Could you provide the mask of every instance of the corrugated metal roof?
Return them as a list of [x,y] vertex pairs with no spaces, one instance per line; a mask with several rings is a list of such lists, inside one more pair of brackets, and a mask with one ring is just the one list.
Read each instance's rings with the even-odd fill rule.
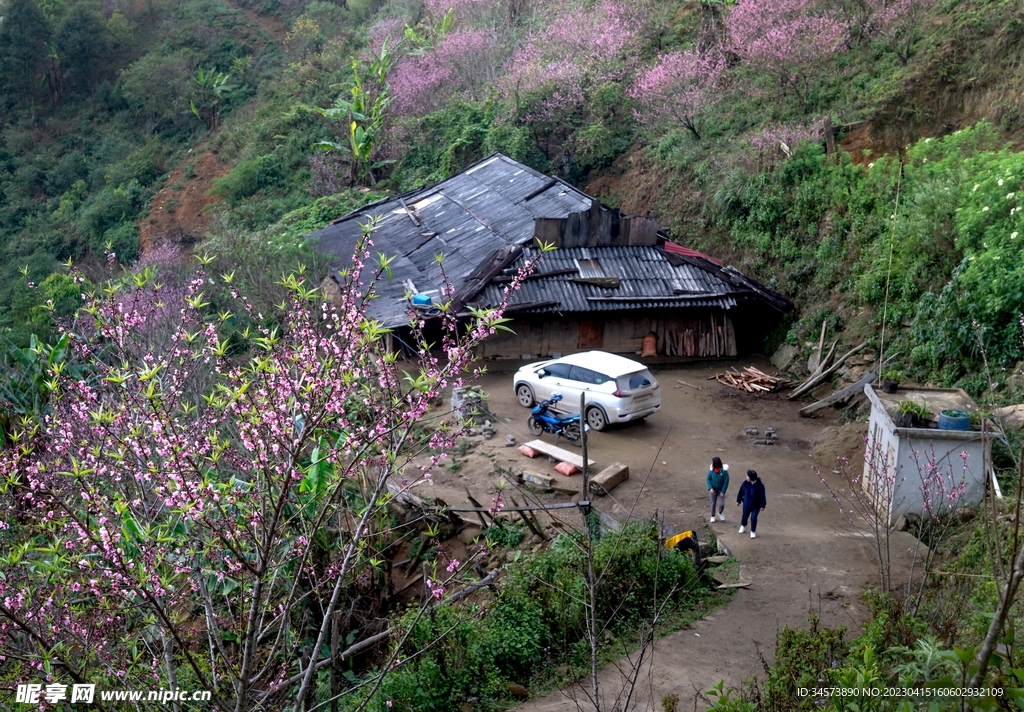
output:
[[409,323],[406,283],[411,281],[419,292],[427,292],[441,288],[441,271],[435,260],[437,254],[444,254],[443,270],[456,289],[483,263],[498,250],[524,244],[533,239],[535,218],[561,218],[591,208],[592,198],[563,182],[548,177],[501,154],[494,154],[440,184],[367,206],[307,236],[319,240],[320,250],[339,257],[339,270],[347,267],[364,224],[373,216],[380,216],[380,223],[373,236],[373,253],[382,252],[396,258],[391,267],[392,278],[378,285],[377,296],[368,306],[368,314],[391,328]]
[[[583,248],[561,248],[543,255],[538,263],[537,274],[553,273],[551,277],[535,276],[523,281],[509,308],[516,313],[576,313],[658,308],[713,307],[730,310],[743,300],[761,296],[745,284],[737,284],[712,262],[699,263],[673,259],[659,246],[611,246]],[[491,282],[479,295],[477,301],[482,306],[492,307],[500,303],[507,282]],[[540,254],[536,248],[528,247],[517,261],[504,271],[508,274],[516,273],[525,260]],[[599,263],[602,274],[597,276],[579,268],[583,265],[593,266],[594,260]],[[608,278],[618,278],[620,284],[615,288]]]

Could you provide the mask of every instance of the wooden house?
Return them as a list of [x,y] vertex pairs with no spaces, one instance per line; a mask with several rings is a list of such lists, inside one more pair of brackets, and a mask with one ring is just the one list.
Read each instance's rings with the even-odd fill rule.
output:
[[[378,220],[372,249],[392,256],[391,279],[377,288],[378,297],[367,305],[368,313],[394,330],[399,341],[416,311],[412,303],[415,294],[439,297],[443,278],[454,288],[453,306],[465,315],[469,306],[494,307],[502,302],[504,291],[528,259],[539,256],[538,240],[559,248],[542,256],[506,306],[515,334],[499,333],[482,344],[479,355],[485,358],[538,358],[594,349],[626,354],[640,353],[644,337],[655,334],[657,354],[675,357],[716,358],[757,350],[767,332],[792,305],[787,299],[713,258],[669,241],[652,218],[624,215],[558,179],[546,176],[501,154],[494,154],[442,183],[367,206],[310,235],[324,251],[338,256],[337,269],[347,266],[364,224],[374,216]],[[324,282],[325,292],[335,294],[344,280],[336,271]]]

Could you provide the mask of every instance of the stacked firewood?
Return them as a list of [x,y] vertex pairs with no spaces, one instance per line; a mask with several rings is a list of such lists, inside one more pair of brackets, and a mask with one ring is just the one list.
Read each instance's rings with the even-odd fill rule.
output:
[[776,375],[769,375],[753,367],[747,366],[741,371],[731,368],[723,373],[717,373],[707,380],[715,380],[725,385],[751,393],[758,392],[771,392],[779,390],[790,385],[789,381]]

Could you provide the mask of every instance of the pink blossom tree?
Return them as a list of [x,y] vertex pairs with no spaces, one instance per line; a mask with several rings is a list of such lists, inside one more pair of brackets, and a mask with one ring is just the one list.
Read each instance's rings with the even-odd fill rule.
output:
[[661,125],[670,124],[684,127],[691,132],[695,139],[701,139],[699,128],[703,114],[718,101],[725,65],[724,57],[718,53],[704,53],[694,50],[661,55],[655,65],[640,74],[630,93],[637,105],[636,118],[647,125]]
[[935,6],[934,0],[831,0],[830,7],[835,11],[836,15],[849,29],[851,46],[876,37],[881,37],[897,55],[905,65],[910,58],[915,43],[919,39],[923,23],[927,15]]
[[923,24],[928,13],[934,6],[934,0],[875,0],[873,5],[874,13],[874,23],[877,27],[880,35],[885,39],[904,65],[908,62],[915,44],[920,37]]
[[783,88],[792,88],[805,110],[812,80],[829,60],[842,49],[849,30],[833,13],[809,0],[740,0],[730,11],[726,21],[730,49],[754,68],[775,78]]
[[[403,39],[406,26],[405,20],[399,17],[391,16],[387,16],[375,23],[370,30],[368,43],[368,47],[374,51],[378,48],[385,46],[396,47]],[[366,57],[372,62],[372,57]]]
[[456,22],[463,26],[502,28],[508,28],[529,15],[537,4],[536,0],[426,0],[425,9],[430,22],[439,23],[450,10]]
[[389,81],[394,102],[393,109],[399,116],[421,116],[437,109],[454,96],[475,94],[486,84],[495,80],[504,66],[507,55],[496,31],[490,28],[484,29],[461,28],[447,32],[435,48],[425,50],[422,54],[406,56],[392,71]]
[[506,94],[512,96],[534,93],[546,95],[533,113],[533,118],[548,118],[578,110],[592,90],[606,83],[620,81],[627,75],[630,64],[629,48],[639,32],[641,21],[634,7],[616,0],[606,0],[590,8],[572,9],[553,15],[541,30],[535,32],[515,54],[508,74],[500,83]]
[[[152,317],[166,325],[166,307],[148,294],[155,289],[145,271],[90,295],[74,323],[62,331],[86,375],[53,369],[52,411],[40,420],[24,419],[0,457],[0,655],[6,682],[98,683],[101,688],[211,690],[216,710],[308,709],[319,670],[375,645],[383,653],[382,676],[401,663],[396,652],[407,632],[393,628],[360,630],[356,642],[326,659],[320,653],[333,635],[346,639],[335,612],[348,609],[362,592],[383,586],[390,572],[386,553],[395,525],[387,504],[429,473],[444,455],[416,467],[414,456],[451,451],[458,429],[434,423],[422,434],[430,404],[447,386],[460,384],[477,342],[502,326],[501,310],[474,312],[466,331],[447,309],[441,359],[419,340],[420,368],[406,374],[383,346],[384,329],[363,310],[389,260],[371,261],[372,241],[368,235],[358,248],[332,308],[296,274],[283,280],[291,298],[281,329],[247,328],[248,352],[236,357],[223,330],[238,312],[258,325],[264,320],[232,286],[233,276],[198,272],[186,286],[165,349],[148,348],[145,333]],[[471,562],[430,574],[429,586],[439,597],[460,583]],[[214,308],[206,294],[212,279],[227,284],[235,301]],[[516,291],[522,272],[505,293]]]

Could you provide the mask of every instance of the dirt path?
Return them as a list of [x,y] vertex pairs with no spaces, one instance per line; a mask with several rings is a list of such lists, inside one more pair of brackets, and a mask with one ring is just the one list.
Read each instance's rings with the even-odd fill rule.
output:
[[[598,506],[622,519],[635,502],[637,516],[658,512],[674,530],[697,529],[703,538],[714,534],[740,561],[740,580],[752,582],[724,608],[690,627],[657,641],[653,665],[646,666],[635,710],[661,710],[660,701],[667,694],[679,694],[682,709],[694,709],[695,690],[705,691],[722,678],[731,686],[764,671],[760,656],[773,661],[777,631],[784,626],[806,627],[810,611],[817,611],[824,625],[856,628],[868,615],[860,596],[863,585],[877,574],[868,542],[845,521],[815,473],[811,443],[829,420],[799,418],[798,405],[778,395],[752,396],[706,380],[713,366],[704,365],[655,373],[662,385],[663,410],[646,422],[590,436],[590,454],[599,468],[616,460],[629,464],[632,477],[608,497],[597,500]],[[513,448],[502,447],[507,433],[513,433],[520,443],[531,437],[525,431],[526,410],[514,403],[511,374],[488,374],[480,381],[490,396],[489,407],[499,418],[497,437],[463,458],[459,470],[438,475],[424,494],[446,497],[450,504],[466,502],[463,487],[468,486],[481,501],[488,501],[498,475],[489,472],[489,463],[552,473],[549,463],[524,458]],[[733,499],[747,468],[757,469],[766,484],[768,506],[761,517],[757,540],[737,533],[739,513],[734,501],[726,508],[726,522],[709,525],[705,472],[714,454],[732,466],[729,494]],[[518,708],[523,712],[573,709],[571,688],[532,700]],[[744,427],[775,427],[779,434],[777,446],[750,445]],[[621,672],[609,665],[599,677],[607,704],[621,689]],[[702,388],[675,387],[679,378]],[[756,359],[752,364],[769,371],[769,365]]]
[[[204,238],[211,224],[213,207],[219,198],[208,194],[215,180],[224,176],[231,170],[232,165],[223,161],[214,147],[215,134],[188,151],[164,182],[163,186],[150,201],[148,216],[139,222],[140,245],[143,251],[150,249],[154,243],[166,238],[179,242],[191,243]],[[279,16],[259,13],[255,9],[234,5],[249,20],[249,26],[240,28],[248,39],[250,28],[258,30],[252,39],[260,50],[271,42],[283,43],[287,33],[287,26]]]
[[213,182],[229,172],[230,166],[219,161],[216,154],[210,150],[209,142],[205,142],[192,149],[165,181],[164,185],[150,202],[148,217],[140,223],[140,243],[144,251],[165,237],[178,242],[195,242],[205,237],[211,222],[211,209],[217,198],[208,194]]

